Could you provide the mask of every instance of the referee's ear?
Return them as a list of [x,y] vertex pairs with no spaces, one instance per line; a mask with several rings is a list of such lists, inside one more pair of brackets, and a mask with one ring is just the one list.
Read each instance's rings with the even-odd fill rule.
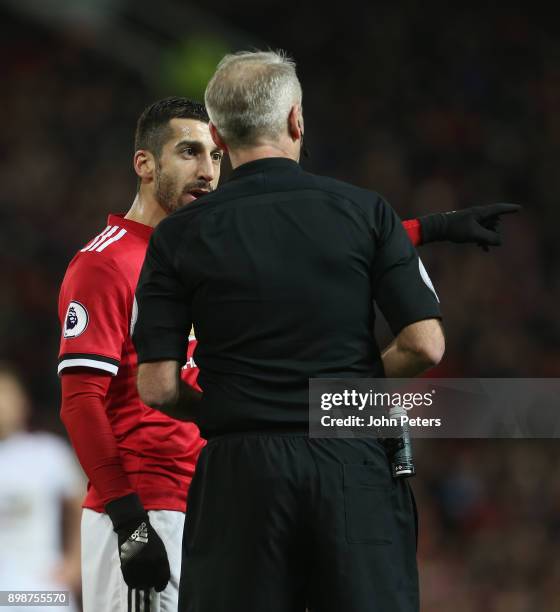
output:
[[223,140],[218,131],[215,125],[210,121],[209,127],[212,138],[217,147],[221,149],[225,152],[228,152],[228,148],[226,144]]
[[290,110],[288,118],[288,130],[290,138],[294,141],[303,140],[303,134],[304,130],[303,125],[303,116],[301,110],[301,106],[298,104],[294,104]]

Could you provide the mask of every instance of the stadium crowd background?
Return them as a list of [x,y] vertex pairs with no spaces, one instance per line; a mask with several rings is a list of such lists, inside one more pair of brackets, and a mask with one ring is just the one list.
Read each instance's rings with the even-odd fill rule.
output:
[[[267,3],[265,18],[261,2],[186,4],[197,18],[179,25],[183,36],[161,54],[161,68],[150,77],[96,45],[101,27],[84,20],[51,26],[13,8],[15,4],[6,0],[0,7],[2,46],[0,113],[0,266],[3,278],[0,300],[1,357],[22,370],[34,400],[33,427],[60,432],[56,359],[58,343],[57,294],[68,261],[86,240],[103,228],[108,211],[125,211],[133,198],[136,183],[131,164],[134,124],[143,107],[155,99],[170,94],[200,96],[205,73],[190,82],[183,72],[220,56],[223,51],[256,44],[287,49],[296,59],[304,89],[306,135],[312,158],[303,165],[313,172],[332,175],[381,192],[403,218],[502,200],[524,204],[523,214],[505,220],[506,246],[486,254],[475,246],[431,245],[421,253],[442,300],[448,350],[437,376],[556,377],[560,374],[560,241],[557,237],[560,199],[560,42],[546,16],[487,8],[483,12],[459,11],[443,4],[405,3],[401,8],[350,3],[338,14],[323,13],[319,24],[315,5],[299,5],[290,16],[277,0]],[[560,478],[560,440],[421,441],[417,446],[418,476],[413,483],[421,516],[420,560],[423,610],[431,612],[550,612],[560,610]],[[198,47],[188,44],[196,34]],[[130,7],[122,0],[123,16]]]

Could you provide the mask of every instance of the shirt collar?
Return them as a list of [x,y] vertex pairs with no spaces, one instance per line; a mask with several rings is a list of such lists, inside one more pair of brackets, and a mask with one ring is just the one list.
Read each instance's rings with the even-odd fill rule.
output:
[[107,221],[108,225],[114,226],[118,226],[137,236],[146,240],[149,240],[154,229],[150,226],[127,219],[124,218],[126,214],[121,213],[119,214],[109,214]]
[[238,178],[272,170],[294,171],[301,172],[302,170],[298,162],[288,158],[280,157],[269,157],[248,162],[237,167],[231,174],[229,180],[234,180]]

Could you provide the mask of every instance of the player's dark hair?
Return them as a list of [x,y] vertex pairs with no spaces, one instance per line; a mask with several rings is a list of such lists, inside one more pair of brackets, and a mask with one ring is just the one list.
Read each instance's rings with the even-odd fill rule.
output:
[[154,102],[143,111],[137,122],[135,137],[135,151],[142,149],[148,150],[158,159],[163,146],[170,136],[170,120],[176,118],[193,119],[206,123],[210,121],[205,106],[198,102],[182,97],[170,97]]

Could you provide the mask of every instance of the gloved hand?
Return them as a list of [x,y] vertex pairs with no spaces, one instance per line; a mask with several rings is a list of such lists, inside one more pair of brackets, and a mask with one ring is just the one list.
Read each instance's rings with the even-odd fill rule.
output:
[[159,592],[165,588],[170,578],[170,570],[168,558],[163,542],[152,526],[139,498],[136,494],[130,494],[107,503],[105,509],[113,524],[114,530],[118,536],[119,557],[124,580],[129,587],[138,589],[147,590],[153,588]]
[[515,213],[522,209],[519,205],[504,203],[499,203],[483,206],[478,206],[452,212],[432,214],[419,218],[422,232],[422,243],[448,240],[457,243],[476,243],[485,250],[490,246],[501,246],[501,237],[498,230],[498,226],[501,215]]

